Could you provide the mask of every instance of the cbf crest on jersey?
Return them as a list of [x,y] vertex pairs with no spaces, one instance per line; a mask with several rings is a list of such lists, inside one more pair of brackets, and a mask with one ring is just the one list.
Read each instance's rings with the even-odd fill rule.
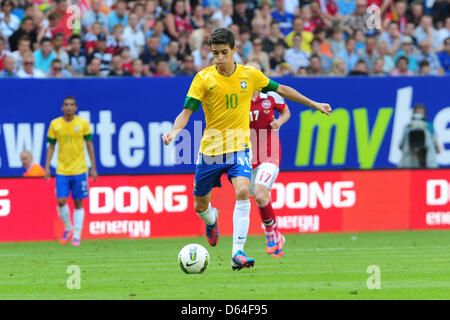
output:
[[75,126],[74,129],[77,133],[79,131],[79,127],[77,126]]
[[247,82],[243,80],[240,82],[240,84],[242,89],[246,89],[247,87]]

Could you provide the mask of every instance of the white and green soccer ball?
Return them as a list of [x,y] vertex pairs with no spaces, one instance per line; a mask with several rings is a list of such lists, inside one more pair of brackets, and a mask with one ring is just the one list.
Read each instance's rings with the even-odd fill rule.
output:
[[208,251],[202,245],[196,244],[188,244],[181,249],[178,255],[178,263],[180,267],[185,273],[190,274],[196,274],[201,273],[205,271],[208,265],[210,260]]

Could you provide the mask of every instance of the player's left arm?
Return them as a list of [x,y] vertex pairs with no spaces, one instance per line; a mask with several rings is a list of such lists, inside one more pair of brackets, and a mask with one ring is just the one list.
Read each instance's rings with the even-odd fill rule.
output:
[[271,122],[270,125],[273,130],[279,130],[282,125],[290,119],[291,113],[289,108],[286,104],[285,107],[280,111],[279,112],[279,117]]
[[95,155],[95,151],[94,146],[92,140],[86,140],[86,145],[88,153],[91,163],[91,167],[90,174],[92,177],[94,182],[97,180],[98,174],[96,167]]
[[296,90],[289,86],[285,85],[279,84],[278,89],[274,92],[276,92],[283,97],[291,101],[299,103],[312,108],[321,112],[329,116],[332,111],[332,109],[330,105],[326,103],[321,103],[314,101],[303,95]]
[[90,175],[93,179],[94,183],[97,179],[98,175],[96,166],[95,155],[95,151],[93,143],[93,137],[92,133],[90,129],[90,126],[88,122],[86,122],[84,128],[84,139],[86,143],[87,151],[90,159],[91,165]]

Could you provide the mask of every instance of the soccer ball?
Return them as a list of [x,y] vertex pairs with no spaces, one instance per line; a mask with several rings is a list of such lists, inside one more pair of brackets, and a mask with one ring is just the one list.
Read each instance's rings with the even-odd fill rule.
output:
[[178,255],[178,263],[180,267],[185,273],[192,274],[196,274],[201,273],[205,271],[209,263],[209,254],[207,250],[201,245],[197,244],[188,244],[181,249]]

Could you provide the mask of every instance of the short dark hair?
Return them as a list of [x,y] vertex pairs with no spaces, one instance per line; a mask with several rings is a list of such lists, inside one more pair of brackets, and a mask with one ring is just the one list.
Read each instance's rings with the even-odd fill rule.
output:
[[424,111],[425,116],[424,120],[427,121],[428,115],[427,110],[424,104],[420,102],[418,103],[416,103],[413,108],[413,113],[414,113],[419,109],[423,109]]
[[44,42],[51,42],[51,39],[47,37],[43,37],[40,41],[41,46]]
[[184,63],[187,58],[192,58],[193,60],[193,56],[190,54],[184,54],[182,58],[182,59]]
[[63,104],[66,100],[70,100],[69,99],[74,101],[76,106],[76,98],[75,100],[74,96],[69,96],[71,95],[67,96],[63,99]]
[[407,56],[401,56],[397,59],[397,63],[401,60],[405,60],[406,63],[409,63],[409,60]]
[[425,110],[426,113],[426,108],[424,104],[422,103],[416,103],[413,108],[413,111],[416,111],[417,109],[421,109]]
[[430,64],[427,60],[423,60],[419,63],[419,67],[422,68],[426,66],[430,66]]
[[10,4],[14,9],[14,5],[13,1],[9,0],[6,0],[2,2],[0,8],[3,9],[6,4]]
[[76,34],[72,35],[69,39],[69,43],[71,43],[74,41],[72,40],[79,39],[81,42],[82,40],[82,39],[80,35],[79,34]]
[[64,37],[63,33],[59,32],[57,33],[55,33],[52,38],[53,41],[55,39],[61,37],[63,38]]
[[229,45],[230,49],[234,49],[235,45],[235,41],[233,32],[230,30],[226,28],[218,28],[210,35],[208,43],[210,47],[213,45]]
[[161,57],[156,58],[155,63],[155,65],[159,64],[161,62],[168,62],[167,58],[163,56],[159,56]]
[[32,21],[33,21],[33,18],[29,16],[25,16],[21,21],[20,25],[22,26],[25,22],[29,20]]
[[356,41],[356,39],[352,36],[350,36],[346,39],[345,44],[349,44],[347,43],[351,41]]

